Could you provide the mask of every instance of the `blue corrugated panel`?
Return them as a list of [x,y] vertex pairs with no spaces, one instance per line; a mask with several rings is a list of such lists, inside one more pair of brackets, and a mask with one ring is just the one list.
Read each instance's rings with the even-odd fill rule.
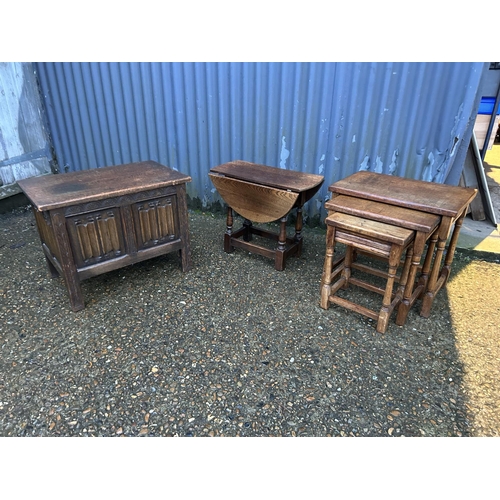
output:
[[479,102],[477,94],[485,64],[481,63],[37,63],[38,71],[56,152],[61,170],[79,170],[151,159],[170,166],[192,176],[187,192],[208,206],[219,198],[207,175],[211,167],[230,160],[240,159],[284,168],[325,175],[325,184],[306,210],[309,215],[317,214],[328,195],[328,185],[362,168],[412,178],[457,184]]

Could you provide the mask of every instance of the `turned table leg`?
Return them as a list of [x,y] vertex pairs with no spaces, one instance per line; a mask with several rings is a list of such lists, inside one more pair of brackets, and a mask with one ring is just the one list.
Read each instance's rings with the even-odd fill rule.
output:
[[459,217],[456,221],[452,235],[447,249],[444,263],[442,272],[442,276],[444,276],[441,286],[445,285],[448,279],[449,275],[451,271],[451,265],[453,261],[456,248],[460,231],[463,224],[464,218],[467,212],[467,207]]
[[298,246],[297,252],[296,253],[297,257],[301,257],[302,245],[302,234],[303,222],[302,207],[297,207],[297,214],[295,226],[295,234],[294,239]]
[[286,228],[287,216],[283,216],[280,221],[280,229],[277,248],[275,251],[275,269],[280,271],[284,270],[285,266],[285,261],[286,239]]
[[440,231],[435,231],[429,240],[423,266],[419,278],[417,287],[422,291],[419,293],[417,298],[421,299],[425,293],[429,279],[429,275],[431,268],[434,254],[438,238],[438,232]]
[[233,212],[231,207],[227,205],[227,214],[226,227],[226,231],[224,235],[224,250],[226,253],[230,253],[234,251],[234,246],[231,245],[232,230],[233,224]]
[[379,313],[377,325],[377,331],[381,333],[385,333],[388,323],[391,311],[392,297],[392,293],[401,256],[401,248],[394,245],[391,249],[388,264],[387,282],[382,303],[382,307]]
[[438,232],[438,239],[434,261],[427,285],[427,289],[423,299],[420,314],[422,317],[429,318],[431,306],[440,287],[438,283],[439,276],[441,269],[441,263],[450,231],[452,223],[453,222],[451,217],[443,217]]
[[411,266],[405,283],[400,282],[400,286],[404,286],[404,290],[402,300],[398,307],[395,323],[399,326],[403,326],[405,322],[413,302],[417,297],[412,295],[416,289],[415,282],[417,271],[420,264],[421,258],[425,245],[425,240],[426,234],[417,231],[414,243],[413,248],[408,250],[411,254]]
[[332,271],[333,265],[333,259],[335,247],[335,241],[334,237],[335,233],[335,227],[328,225],[326,235],[326,248],[323,272],[321,283],[321,291],[320,306],[324,309],[328,309],[329,303],[329,299],[331,292]]

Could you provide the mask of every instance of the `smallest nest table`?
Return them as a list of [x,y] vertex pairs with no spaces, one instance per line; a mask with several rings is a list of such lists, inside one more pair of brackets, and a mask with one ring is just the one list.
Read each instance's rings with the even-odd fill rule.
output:
[[[302,206],[313,197],[320,188],[324,180],[324,176],[282,169],[239,160],[235,160],[212,168],[208,175],[227,206],[227,228],[224,237],[224,251],[230,253],[237,247],[275,260],[275,270],[284,270],[287,258],[293,255],[300,256],[302,248]],[[287,216],[293,208],[297,209],[295,233],[292,238],[287,237],[286,230]],[[280,219],[280,229],[278,234],[268,230],[254,227],[252,223],[263,223],[272,222]],[[267,248],[251,242],[253,235],[277,241],[276,249]],[[233,233],[233,210],[244,218],[243,226]]]
[[125,266],[174,251],[179,252],[183,272],[191,268],[191,258],[185,185],[192,180],[186,175],[153,161],[145,161],[136,163],[99,168],[62,174],[33,177],[19,181],[19,185],[32,204],[43,250],[52,277],[63,276],[73,311],[84,309],[84,300],[79,281]]

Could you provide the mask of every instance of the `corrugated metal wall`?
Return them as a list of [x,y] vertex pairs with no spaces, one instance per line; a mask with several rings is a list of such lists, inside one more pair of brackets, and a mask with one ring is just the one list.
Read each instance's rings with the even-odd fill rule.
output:
[[206,207],[219,198],[206,174],[211,167],[230,160],[237,159],[325,175],[325,185],[306,209],[309,216],[318,213],[328,195],[327,185],[360,169],[366,169],[413,178],[457,185],[479,102],[478,91],[485,63],[36,63],[60,170],[64,172],[151,159],[191,175],[193,182],[187,187],[190,198],[199,198]]

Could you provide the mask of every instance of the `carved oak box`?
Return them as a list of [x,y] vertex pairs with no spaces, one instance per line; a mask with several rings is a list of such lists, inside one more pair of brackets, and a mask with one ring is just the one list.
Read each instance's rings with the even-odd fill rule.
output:
[[191,266],[190,243],[185,183],[192,181],[190,177],[153,161],[134,163],[100,168],[63,174],[35,177],[19,181],[19,185],[32,204],[42,247],[52,277],[63,276],[68,290],[71,306],[74,311],[84,309],[84,302],[79,281],[147,259],[175,251],[179,251],[182,271],[188,271]]

